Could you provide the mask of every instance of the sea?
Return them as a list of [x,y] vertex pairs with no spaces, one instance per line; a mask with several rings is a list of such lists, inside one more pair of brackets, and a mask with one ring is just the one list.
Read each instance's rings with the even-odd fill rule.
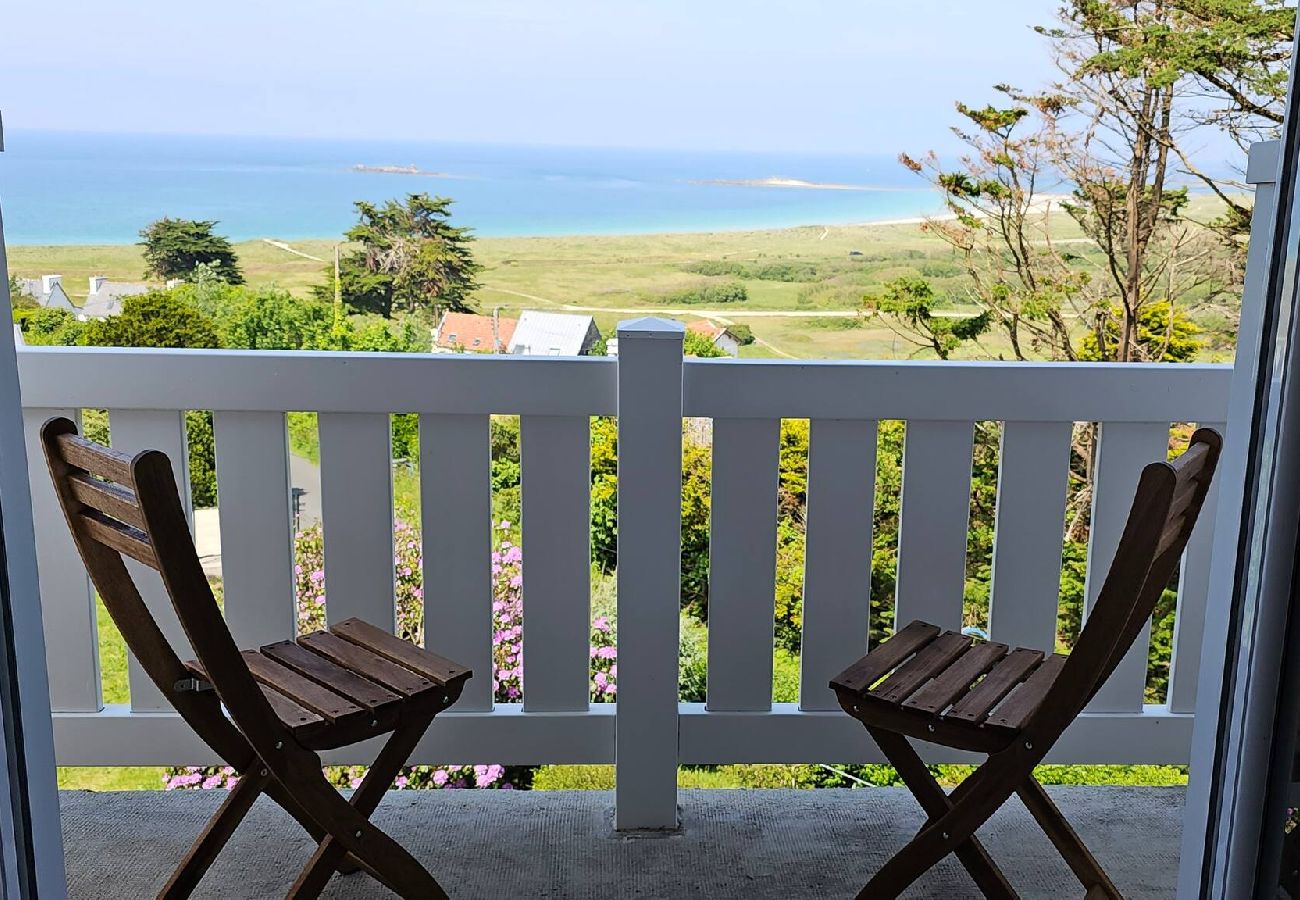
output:
[[164,216],[217,220],[218,232],[233,240],[335,238],[355,222],[355,200],[378,202],[420,191],[454,198],[453,221],[483,236],[535,236],[716,231],[859,223],[917,217],[940,211],[940,197],[890,156],[869,153],[803,154],[760,152],[709,152],[375,140],[340,140],[215,136],[144,135],[8,130],[0,160],[0,200],[6,241],[12,245],[117,244],[134,242],[147,223]]

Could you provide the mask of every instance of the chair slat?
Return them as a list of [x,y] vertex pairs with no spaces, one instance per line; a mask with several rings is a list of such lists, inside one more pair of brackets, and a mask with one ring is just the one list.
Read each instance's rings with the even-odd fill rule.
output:
[[1061,654],[1053,654],[1044,661],[1010,696],[989,718],[988,722],[996,727],[1020,728],[1039,706],[1069,658]]
[[960,628],[970,505],[974,423],[946,421],[908,422],[905,433],[896,590],[896,615],[901,620],[921,619],[952,630]]
[[708,710],[761,711],[771,709],[780,427],[778,419],[718,419],[714,421],[712,471],[708,619],[710,639],[708,647],[707,702]]
[[[420,416],[420,473],[455,472],[456,478],[422,478],[421,495],[424,574],[424,647],[443,655],[452,655],[480,674],[493,672],[491,553],[492,543],[490,419],[485,415]],[[454,709],[481,711],[492,709],[493,687],[491,676],[470,679]]]
[[68,487],[75,498],[84,505],[105,514],[137,529],[144,529],[146,524],[133,492],[118,484],[97,479],[86,474],[74,472],[68,476]]
[[299,740],[308,742],[330,725],[323,717],[300,705],[274,689],[264,685],[259,685],[264,695],[275,713],[294,733]]
[[1006,644],[987,642],[973,646],[943,672],[904,701],[905,707],[933,713],[943,710],[968,691],[971,685],[1009,652]]
[[249,650],[241,654],[257,682],[272,688],[301,706],[334,723],[349,716],[362,713],[363,709],[343,696],[307,678],[254,650]]
[[378,656],[362,647],[327,632],[320,632],[300,637],[298,644],[325,658],[405,697],[413,696],[437,686],[431,680]]
[[799,705],[802,710],[838,710],[836,695],[826,685],[846,661],[866,654],[870,609],[871,556],[878,428],[875,420],[818,420],[810,424],[807,501],[807,533],[804,575]]
[[921,621],[914,621],[875,648],[832,680],[832,687],[860,693],[868,689],[883,676],[939,635],[941,629]]
[[901,666],[878,687],[871,691],[871,695],[890,702],[902,702],[921,686],[944,670],[961,656],[972,644],[972,638],[956,632],[945,632]]
[[974,723],[982,721],[993,707],[998,703],[1031,671],[1040,663],[1044,655],[1041,651],[1019,648],[1006,655],[979,683],[944,715],[945,719]]
[[522,605],[523,611],[522,652],[529,662],[529,673],[524,688],[523,704],[526,712],[586,711],[590,697],[590,640],[591,512],[590,423],[588,417],[522,416],[520,420],[521,536],[523,563]]
[[329,630],[334,634],[441,685],[470,676],[469,670],[449,660],[420,648],[410,642],[386,633],[364,621],[357,619],[350,619],[335,625]]
[[133,483],[131,468],[131,456],[125,453],[98,445],[77,435],[63,434],[56,439],[65,460],[70,464],[93,474],[128,486]]
[[89,535],[99,542],[145,565],[157,569],[158,562],[153,548],[145,534],[137,529],[114,521],[95,510],[84,510],[78,516],[79,522]]
[[399,695],[334,663],[319,655],[302,648],[292,641],[284,641],[261,647],[261,653],[286,667],[367,709],[378,710],[399,701]]

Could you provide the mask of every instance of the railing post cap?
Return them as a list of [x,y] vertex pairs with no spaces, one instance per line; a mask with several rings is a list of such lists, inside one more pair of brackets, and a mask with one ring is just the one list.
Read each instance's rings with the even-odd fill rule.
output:
[[1268,140],[1252,143],[1249,148],[1246,182],[1250,184],[1273,183],[1278,179],[1280,164],[1280,140]]
[[684,341],[685,327],[679,320],[655,317],[645,317],[621,321],[616,328],[619,341],[643,339],[673,340]]

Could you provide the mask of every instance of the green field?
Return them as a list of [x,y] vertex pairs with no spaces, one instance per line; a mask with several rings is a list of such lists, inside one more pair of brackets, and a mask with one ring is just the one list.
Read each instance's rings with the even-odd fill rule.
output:
[[[608,334],[621,319],[658,311],[689,320],[707,312],[751,327],[759,342],[744,349],[744,355],[814,358],[889,358],[910,356],[916,349],[878,322],[857,320],[862,295],[903,274],[923,274],[956,310],[961,307],[963,278],[948,246],[916,225],[863,225],[684,234],[479,239],[474,250],[484,267],[475,301],[483,313],[498,307],[507,316],[528,308],[593,312],[602,333]],[[89,275],[105,275],[114,280],[141,280],[144,265],[137,245],[105,246],[17,246],[9,248],[10,272],[23,278],[58,272],[75,303],[84,299]],[[301,296],[326,279],[326,264],[260,240],[239,243],[235,247],[250,285],[277,286]],[[749,299],[740,305],[685,307],[672,303],[672,293],[709,283],[737,281],[744,283]],[[784,265],[792,269],[797,280],[705,275],[689,270],[702,263],[739,264],[752,271]],[[324,261],[332,257],[334,243],[326,240],[292,241],[292,249]],[[1059,213],[1059,238],[1078,240],[1078,230]],[[986,356],[1000,350],[995,339]]]

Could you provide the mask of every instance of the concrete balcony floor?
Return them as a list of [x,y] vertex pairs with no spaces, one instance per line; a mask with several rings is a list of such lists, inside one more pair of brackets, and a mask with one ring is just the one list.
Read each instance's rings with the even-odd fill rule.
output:
[[[902,788],[853,790],[694,790],[680,793],[682,832],[668,837],[621,838],[612,831],[613,795],[607,792],[412,791],[389,793],[374,819],[426,864],[453,898],[713,898],[849,898],[920,826],[924,816]],[[223,796],[221,791],[113,793],[63,792],[61,799],[71,897],[78,898],[137,898],[154,896]],[[1060,787],[1049,790],[1127,898],[1170,898],[1174,896],[1183,791],[1177,788]],[[281,898],[313,848],[308,836],[272,803],[260,800],[195,893],[202,898]],[[988,849],[1024,898],[1081,897],[1083,892],[1019,802],[1013,799],[980,832]],[[905,895],[910,898],[959,898],[980,896],[961,866],[950,856]],[[323,896],[336,899],[392,896],[364,874],[334,878]]]

